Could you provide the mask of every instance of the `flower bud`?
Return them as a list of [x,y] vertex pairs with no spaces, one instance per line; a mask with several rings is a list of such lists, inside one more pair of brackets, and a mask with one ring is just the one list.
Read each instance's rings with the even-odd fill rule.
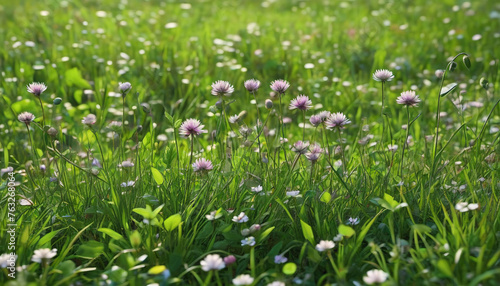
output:
[[238,115],[238,117],[241,119],[239,120],[243,120],[247,115],[247,112],[245,110],[241,111]]
[[488,80],[486,80],[483,76],[480,80],[480,85],[486,90],[490,89],[489,88],[489,84]]
[[241,230],[241,234],[244,236],[248,236],[250,234],[250,230],[248,228],[244,228],[246,229]]
[[149,114],[151,111],[150,105],[147,103],[141,103],[141,106],[144,112]]
[[441,79],[444,74],[444,70],[440,69],[439,69],[435,71],[435,76],[439,79]]
[[62,103],[62,99],[59,97],[58,97],[53,100],[53,104],[57,106],[58,105]]
[[466,66],[469,70],[471,66],[471,62],[470,59],[468,55],[466,55],[462,58],[463,60],[463,62],[465,66]]
[[273,103],[270,99],[266,99],[265,101],[265,105],[266,109],[272,109],[273,107]]
[[449,69],[452,73],[457,67],[457,63],[456,62],[452,62],[450,65]]
[[261,225],[259,224],[253,224],[250,228],[250,232],[252,233],[260,230],[261,229]]
[[223,101],[219,100],[215,103],[215,105],[217,109],[218,110],[222,110],[222,102]]
[[231,255],[230,255],[226,257],[224,257],[224,262],[226,265],[230,265],[235,263],[236,261],[236,260],[235,256]]
[[47,134],[51,136],[52,137],[56,137],[58,133],[57,129],[53,128],[55,127],[51,127],[47,130]]

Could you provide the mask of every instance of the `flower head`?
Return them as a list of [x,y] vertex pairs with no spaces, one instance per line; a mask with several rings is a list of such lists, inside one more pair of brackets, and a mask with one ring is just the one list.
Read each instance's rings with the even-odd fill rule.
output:
[[229,82],[220,80],[215,82],[211,85],[212,89],[211,94],[215,96],[229,96],[234,92],[234,88]]
[[260,86],[260,81],[255,79],[249,79],[251,80],[246,80],[244,83],[245,88],[250,92],[253,92],[257,91]]
[[207,272],[213,270],[220,270],[224,268],[225,264],[222,258],[217,254],[208,254],[200,263],[203,271]]
[[202,125],[200,121],[195,119],[188,119],[183,122],[179,128],[179,133],[181,137],[187,138],[190,136],[195,136],[199,135],[203,133],[207,133],[207,131],[203,129],[204,125]]
[[329,250],[335,247],[335,243],[333,241],[325,240],[321,240],[316,246],[316,250],[320,251],[318,252],[323,252],[327,250]]
[[204,158],[200,158],[202,159],[197,159],[192,165],[194,173],[195,172],[207,172],[213,169],[213,166],[211,161]]
[[122,96],[126,96],[131,89],[132,87],[132,85],[128,82],[121,83],[120,81],[119,86],[120,91],[122,94]]
[[289,108],[291,110],[296,109],[303,110],[309,110],[312,106],[312,102],[309,98],[309,97],[304,95],[300,95],[291,101]]
[[287,262],[289,260],[283,255],[276,255],[274,258],[274,263],[277,264],[282,264]]
[[398,104],[404,105],[408,106],[413,107],[417,106],[420,101],[421,103],[421,101],[418,95],[416,95],[415,91],[409,90],[411,91],[406,91],[402,92],[400,96],[396,100]]
[[250,246],[254,246],[256,242],[254,237],[252,236],[246,238],[242,240],[241,241],[241,246],[245,246],[246,245]]
[[34,255],[32,257],[32,261],[39,263],[42,263],[42,261],[47,261],[57,255],[57,249],[53,249],[45,248],[43,249],[39,249],[34,251]]
[[230,255],[225,257],[224,258],[224,262],[227,266],[228,265],[232,264],[236,262],[236,257],[234,255]]
[[93,114],[88,114],[87,116],[82,119],[82,123],[88,126],[95,124],[97,119],[95,115]]
[[382,270],[374,269],[375,270],[371,270],[367,271],[366,276],[363,277],[363,280],[366,284],[371,285],[377,283],[382,283],[386,281],[389,275],[383,271]]
[[125,168],[134,167],[134,163],[130,162],[132,161],[127,160],[125,161],[123,161],[120,165]]
[[135,181],[129,181],[121,183],[121,187],[133,187],[135,185]]
[[360,220],[358,217],[354,218],[350,217],[348,220],[348,224],[352,225],[356,225],[359,224]]
[[211,211],[210,214],[206,215],[207,220],[211,221],[214,220],[215,220],[221,217],[222,215],[221,213],[217,213],[217,211]]
[[237,216],[233,216],[233,217],[232,221],[235,222],[240,223],[247,222],[249,219],[247,215],[243,212],[242,212]]
[[390,71],[386,69],[382,69],[380,70],[376,70],[373,74],[373,79],[376,81],[382,82],[391,81],[394,77],[393,73]]
[[258,187],[251,187],[251,191],[257,193],[261,192],[263,189],[264,188],[260,185],[256,186]]
[[469,204],[466,202],[460,202],[455,205],[455,209],[461,212],[466,212],[470,210],[476,210],[478,207],[479,209],[479,204],[475,203]]
[[284,94],[286,91],[290,86],[290,85],[287,81],[280,79],[272,82],[271,83],[270,88],[274,91],[280,94]]
[[47,89],[47,87],[44,83],[40,83],[34,82],[28,85],[27,86],[27,91],[32,94],[38,97]]
[[296,152],[298,154],[304,154],[306,153],[309,146],[310,145],[308,141],[303,141],[299,140],[291,147],[292,151]]
[[344,126],[352,122],[342,113],[338,112],[337,113],[333,113],[326,119],[325,124],[327,127],[327,129],[342,128],[344,128]]
[[24,124],[29,125],[35,118],[35,117],[32,113],[28,112],[23,112],[18,115],[18,120],[21,122],[26,123]]
[[308,153],[305,153],[306,158],[310,161],[312,162],[316,162],[319,158],[323,152],[323,150],[319,144],[316,143],[310,146]]
[[232,124],[234,124],[240,121],[240,116],[238,115],[233,115],[229,117],[228,121]]
[[250,275],[246,274],[245,274],[238,275],[238,276],[232,280],[233,284],[238,286],[241,285],[249,285],[253,283],[254,279]]

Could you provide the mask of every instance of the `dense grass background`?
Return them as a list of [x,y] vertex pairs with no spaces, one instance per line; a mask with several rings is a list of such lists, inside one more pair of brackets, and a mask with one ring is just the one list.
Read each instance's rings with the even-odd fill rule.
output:
[[[206,280],[207,274],[199,269],[199,261],[210,252],[238,256],[236,266],[220,271],[221,283],[228,284],[237,274],[250,273],[260,285],[276,280],[309,285],[327,283],[353,284],[372,268],[380,268],[392,276],[386,283],[409,285],[478,285],[495,285],[499,280],[498,141],[500,118],[496,88],[499,82],[500,6],[492,1],[195,1],[188,4],[175,1],[0,1],[0,105],[0,166],[16,170],[17,194],[30,199],[33,205],[17,207],[18,221],[17,252],[19,265],[28,265],[10,285],[69,285],[78,281],[87,284],[120,284],[168,283],[154,266],[165,266],[171,272],[169,283],[191,284]],[[324,159],[313,168],[303,157],[290,172],[293,156],[286,165],[283,154],[274,157],[276,139],[261,137],[269,163],[261,164],[258,154],[240,145],[246,140],[237,137],[229,140],[233,159],[230,163],[208,147],[212,142],[207,134],[195,141],[195,156],[212,159],[216,168],[206,176],[194,176],[189,170],[189,140],[179,139],[164,112],[179,120],[198,118],[210,132],[216,129],[220,116],[209,84],[217,80],[227,80],[236,87],[227,115],[249,112],[244,122],[251,127],[258,118],[252,96],[243,88],[243,81],[254,77],[263,82],[256,101],[270,128],[277,128],[276,114],[263,108],[271,80],[284,78],[292,84],[283,101],[285,107],[297,94],[308,94],[315,106],[306,117],[322,110],[345,113],[353,123],[343,131],[349,172],[333,173]],[[467,70],[458,58],[458,69],[446,75],[445,85],[456,81],[460,87],[443,98],[439,151],[444,150],[433,172],[432,145],[424,137],[435,134],[435,116],[440,83],[434,73],[460,52],[471,54],[472,68]],[[38,100],[26,91],[26,85],[34,81],[47,83],[48,89],[42,96],[47,124],[60,130],[55,142],[33,123],[31,132],[35,148],[31,148],[25,126],[16,120],[17,114],[27,110],[42,118]],[[410,110],[412,118],[422,113],[409,130],[413,141],[405,156],[404,179],[398,174],[406,113],[394,100],[402,91],[415,89],[423,100],[419,107]],[[385,85],[388,124],[392,138],[382,139],[382,119],[380,115],[380,84],[372,79],[373,71],[384,67],[394,71],[395,79]],[[361,224],[352,227],[356,234],[338,243],[331,257],[313,250],[320,239],[332,240],[350,217],[360,217]],[[257,222],[262,225],[255,248],[241,247],[241,226],[231,222],[231,217],[243,211],[250,217],[247,227]],[[283,109],[292,120],[286,129],[291,144],[301,139],[302,113]],[[337,133],[307,128],[305,139],[322,143],[329,137],[330,151],[338,146]],[[58,254],[46,268],[30,261],[35,248],[58,248]],[[299,269],[292,274],[273,263],[275,254],[284,253]],[[392,212],[377,200],[388,193],[398,202],[407,202],[409,207]],[[106,127],[113,120],[122,121],[122,107],[126,112],[126,132],[115,137]],[[480,210],[459,214],[453,206],[460,201],[480,203]],[[151,213],[137,208],[159,207],[158,226],[143,223],[143,218]],[[118,91],[118,82],[132,82],[133,89],[123,103]],[[80,122],[90,112],[98,116],[94,134]],[[179,213],[183,224],[169,231],[162,221]],[[97,158],[104,164],[98,177],[91,175],[91,158]],[[379,144],[370,148],[357,142],[370,133]],[[204,215],[219,208],[224,215],[220,220],[207,221]],[[249,188],[261,184],[268,195],[255,197]],[[0,233],[0,253],[6,252],[8,236],[5,232]],[[127,158],[136,164],[130,171],[117,166]],[[395,155],[384,151],[389,143],[401,146]],[[461,112],[453,102],[462,96],[467,108]],[[482,76],[490,82],[488,91],[478,84]],[[300,190],[300,196],[292,199],[285,194],[291,190]],[[2,226],[6,224],[7,207],[1,206]],[[151,166],[159,172],[163,183],[153,178]],[[135,187],[121,188],[121,182],[135,181]],[[143,112],[142,103],[150,104],[151,113]],[[0,189],[2,197],[8,192],[3,180]],[[62,105],[51,104],[56,97],[62,98]],[[47,166],[47,172],[38,171],[41,162]],[[103,146],[102,155],[96,137]]]

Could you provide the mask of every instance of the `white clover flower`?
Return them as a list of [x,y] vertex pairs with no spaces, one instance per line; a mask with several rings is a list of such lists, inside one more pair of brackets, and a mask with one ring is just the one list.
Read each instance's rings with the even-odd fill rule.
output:
[[333,241],[325,240],[321,240],[316,246],[315,248],[320,252],[325,252],[323,251],[329,250],[335,247],[335,243]]
[[363,280],[366,284],[371,285],[377,283],[382,283],[386,281],[389,275],[386,273],[384,271],[375,269],[376,270],[369,270],[363,278]]
[[211,221],[214,220],[215,220],[221,217],[222,215],[221,213],[217,213],[217,211],[211,211],[209,215],[208,213],[206,216],[207,220]]
[[249,285],[253,283],[254,279],[254,278],[247,274],[238,275],[238,276],[232,280],[233,284],[238,286],[241,285]]
[[233,216],[233,217],[232,221],[235,222],[240,223],[247,222],[249,219],[247,215],[243,212],[242,212],[237,216]]
[[34,251],[34,255],[32,256],[32,260],[33,262],[42,263],[42,261],[47,261],[56,256],[57,254],[57,249],[53,249],[46,248],[42,249],[39,249]]
[[203,271],[207,272],[213,270],[220,270],[224,268],[225,264],[222,258],[217,254],[208,254],[200,263],[201,266]]

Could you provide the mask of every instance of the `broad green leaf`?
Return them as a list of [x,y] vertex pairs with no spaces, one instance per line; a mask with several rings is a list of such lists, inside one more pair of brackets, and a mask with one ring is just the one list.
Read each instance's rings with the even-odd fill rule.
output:
[[156,168],[152,167],[151,168],[152,174],[155,181],[158,185],[159,185],[163,184],[164,180],[163,176]]
[[259,242],[266,238],[274,229],[276,227],[272,226],[274,227],[271,227],[267,229],[263,232],[260,235],[258,241],[259,239]]
[[108,235],[112,238],[116,240],[124,239],[122,238],[124,237],[120,234],[111,229],[107,228],[99,228],[98,231],[104,233]]
[[146,219],[151,219],[155,217],[153,214],[151,207],[148,205],[147,204],[146,208],[134,208],[133,211],[138,214],[142,216]]
[[61,232],[61,229],[57,230],[56,230],[49,233],[44,236],[38,241],[37,248],[52,248],[52,244],[50,243],[53,237],[55,237],[60,230]]
[[342,224],[338,227],[338,229],[339,233],[348,238],[354,235],[355,233],[354,229],[349,226]]
[[321,201],[325,203],[329,203],[331,199],[331,194],[327,192],[326,192],[324,193],[323,193],[320,199]]
[[287,275],[292,275],[296,272],[297,268],[297,266],[296,264],[292,262],[287,262],[283,267],[283,273]]
[[169,122],[171,124],[173,124],[174,123],[173,118],[168,112],[165,112],[165,116]]
[[395,201],[393,197],[390,195],[386,193],[384,193],[384,200],[388,202],[391,207],[391,209],[393,209],[400,204],[398,203],[400,202]]
[[181,215],[179,214],[174,214],[166,219],[164,223],[164,226],[167,231],[171,231],[175,229],[181,223],[182,219]]
[[66,70],[65,75],[65,79],[66,85],[71,86],[72,88],[72,86],[83,89],[90,89],[91,87],[89,83],[84,79],[82,77],[80,70],[79,71],[77,67],[70,69]]
[[148,274],[153,275],[158,275],[162,273],[164,271],[168,269],[163,265],[158,265],[153,267],[148,271]]
[[79,246],[77,252],[76,250],[76,255],[80,257],[89,259],[93,259],[101,255],[104,251],[104,245],[100,242],[94,240],[90,240],[90,241],[85,242]]
[[130,235],[129,239],[131,244],[134,248],[139,248],[139,247],[141,244],[142,240],[140,235],[138,231],[136,230]]
[[304,237],[312,244],[314,245],[315,243],[314,235],[312,229],[307,223],[302,220],[300,220],[303,233]]
[[437,267],[441,272],[442,273],[449,277],[453,277],[453,273],[448,262],[444,259],[440,259],[437,264]]

